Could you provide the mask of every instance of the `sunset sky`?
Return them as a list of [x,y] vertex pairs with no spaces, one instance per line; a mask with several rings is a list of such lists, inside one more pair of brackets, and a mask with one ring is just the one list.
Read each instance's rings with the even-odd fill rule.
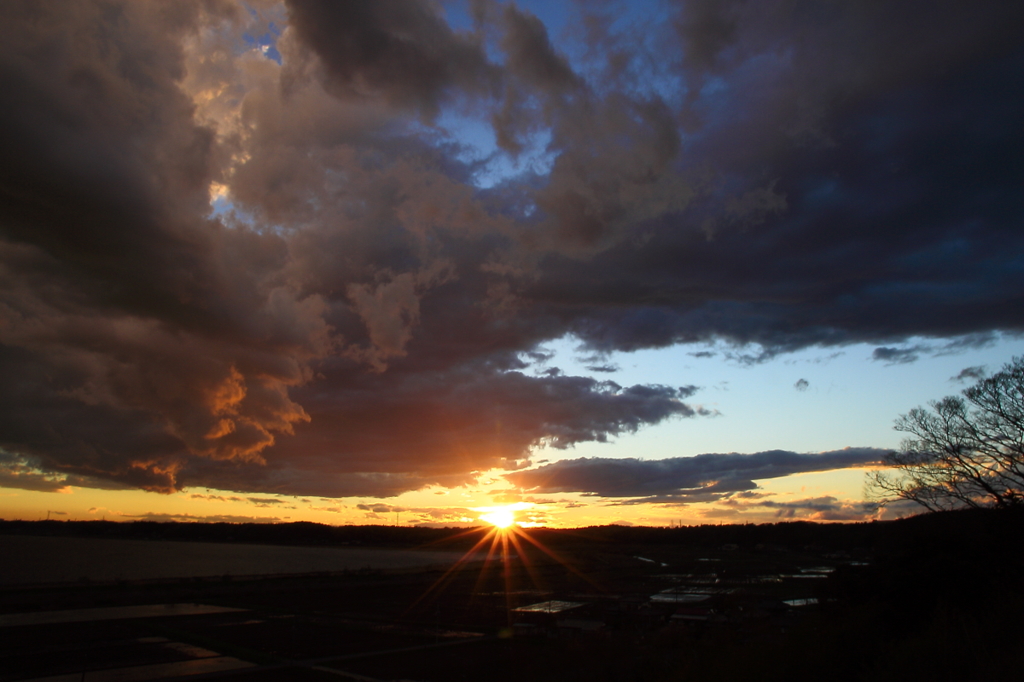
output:
[[560,526],[871,519],[880,515],[863,497],[864,472],[901,441],[892,420],[914,407],[960,391],[1024,350],[1024,3],[943,1],[702,0],[606,2],[172,0],[167,2],[6,0],[0,11],[0,518],[317,521],[325,523],[472,524],[500,505],[513,504],[521,522]]

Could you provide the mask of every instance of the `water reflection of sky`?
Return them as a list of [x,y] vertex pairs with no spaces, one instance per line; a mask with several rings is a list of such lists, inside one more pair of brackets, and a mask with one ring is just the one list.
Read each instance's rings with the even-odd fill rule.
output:
[[0,536],[0,585],[38,584],[84,581],[138,580],[191,577],[271,575],[342,571],[346,570],[408,568],[453,564],[462,554],[455,552],[322,547],[307,547],[79,538]]
[[581,602],[575,602],[556,600],[550,600],[512,609],[514,612],[525,613],[559,613],[577,608],[586,605]]
[[244,609],[200,604],[185,603],[183,604],[166,604],[122,606],[7,614],[0,614],[0,627],[18,627],[34,625],[46,625],[128,619],[190,615],[200,615],[244,611]]

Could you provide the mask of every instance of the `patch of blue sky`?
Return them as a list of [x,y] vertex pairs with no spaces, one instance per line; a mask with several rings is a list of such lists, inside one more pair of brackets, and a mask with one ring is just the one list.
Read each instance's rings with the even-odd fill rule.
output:
[[219,218],[228,214],[233,210],[234,206],[227,196],[223,195],[217,195],[210,202],[211,211],[209,215],[213,218]]
[[445,20],[452,29],[456,31],[472,31],[474,28],[474,23],[469,8],[469,4],[468,0],[444,0],[442,7]]
[[[1016,356],[1024,355],[1024,336],[996,335],[989,344],[960,343],[959,339],[910,338],[895,346],[918,350],[915,362],[893,363],[872,359],[876,344],[857,343],[839,347],[815,347],[777,356],[759,364],[745,364],[734,359],[738,349],[724,344],[686,345],[590,358],[578,351],[578,341],[568,336],[542,345],[553,357],[533,367],[537,372],[556,367],[568,375],[589,376],[600,381],[612,380],[625,387],[635,384],[660,384],[678,387],[694,385],[701,388],[683,402],[717,412],[717,416],[674,419],[614,438],[608,443],[583,443],[566,450],[543,449],[536,458],[553,460],[583,457],[638,457],[652,459],[720,452],[750,453],[774,449],[814,452],[861,446],[896,449],[904,435],[893,430],[893,420],[911,409],[959,392],[971,384],[955,380],[964,368],[981,366],[991,375]],[[590,368],[617,368],[615,372],[596,371]]]
[[[612,2],[601,9],[607,18],[609,34],[623,40],[637,55],[633,68],[637,75],[630,89],[649,95],[656,94],[667,101],[674,101],[679,97],[680,86],[679,79],[662,68],[672,59],[666,61],[663,46],[654,45],[657,33],[653,28],[670,20],[671,10],[664,2]],[[602,83],[597,76],[606,55],[594,53],[582,28],[581,9],[594,9],[577,3],[542,0],[518,0],[515,4],[521,11],[534,15],[544,24],[550,41],[558,52],[568,60],[573,70],[585,77],[598,92],[603,91]],[[466,0],[451,0],[443,4],[445,20],[456,31],[470,31],[476,29]],[[495,62],[501,62],[504,56],[491,40],[486,45],[488,57]]]
[[[282,7],[264,7],[261,11],[246,4],[246,8],[255,28],[243,34],[242,38],[244,49],[260,51],[265,57],[274,61],[278,64],[282,65],[282,57],[276,46],[277,41],[280,37],[287,19],[286,10]],[[263,34],[257,33],[263,29]]]
[[273,224],[260,220],[256,214],[237,205],[226,195],[218,195],[210,201],[211,211],[208,217],[219,220],[225,227],[249,230],[261,234],[271,233],[280,236],[285,236],[290,230],[279,224]]
[[276,46],[277,39],[280,37],[281,29],[273,22],[268,23],[268,31],[261,35],[253,35],[249,33],[244,33],[242,37],[245,46],[249,49],[254,49],[260,51],[266,58],[270,59],[280,65],[282,64],[282,57]]
[[450,108],[445,108],[435,122],[436,129],[444,136],[450,140],[455,142],[463,149],[457,158],[464,163],[473,163],[492,156],[499,151],[492,126],[486,121],[477,116],[459,113]]
[[558,153],[548,150],[551,139],[551,130],[542,129],[526,137],[523,151],[514,157],[498,147],[492,125],[479,117],[459,113],[447,108],[438,118],[435,124],[437,129],[450,141],[459,145],[461,151],[455,156],[460,162],[476,167],[472,179],[473,185],[481,189],[487,189],[523,174],[542,175],[549,173]]

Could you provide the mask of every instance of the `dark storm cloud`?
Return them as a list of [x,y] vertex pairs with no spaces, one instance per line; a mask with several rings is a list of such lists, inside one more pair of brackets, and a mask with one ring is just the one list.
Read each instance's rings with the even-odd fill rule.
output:
[[[75,2],[0,2],[0,426],[0,447],[21,459],[5,475],[40,488],[78,479],[164,491],[203,485],[243,493],[387,496],[431,484],[458,485],[494,466],[523,466],[535,450],[615,437],[667,419],[708,413],[686,401],[695,389],[620,385],[557,373],[525,374],[528,362],[545,363],[544,343],[573,333],[596,356],[686,342],[733,344],[726,357],[756,363],[799,348],[871,342],[886,362],[983,346],[1005,332],[1022,333],[1024,114],[1024,8],[1010,3],[680,2],[643,26],[622,28],[603,14],[573,18],[586,44],[564,45],[534,16],[513,4],[475,3],[472,31],[453,30],[433,2]],[[439,123],[461,130],[489,127],[502,151],[483,159]],[[483,190],[470,182],[492,163],[513,164],[531,154],[541,160]],[[266,35],[271,21],[283,29],[276,45],[282,64],[243,48],[242,34]]]
[[542,91],[550,93],[560,93],[581,85],[581,81],[573,71],[565,57],[558,54],[550,41],[546,27],[539,19],[531,14],[520,11],[513,3],[505,7],[503,14],[503,22],[505,31],[502,46],[508,55],[508,67],[511,72],[519,74],[522,80]]
[[418,0],[380,0],[373,2],[354,0],[287,0],[289,22],[298,40],[311,48],[321,60],[326,70],[328,87],[346,97],[381,97],[391,104],[419,107],[432,118],[442,100],[457,94],[485,89],[489,78],[495,72],[489,65],[481,43],[471,35],[455,33],[429,4]]
[[865,466],[880,462],[886,451],[873,448],[848,448],[841,450],[812,454],[776,450],[750,454],[706,454],[657,460],[586,458],[560,461],[534,469],[507,474],[506,478],[516,485],[536,493],[580,492],[606,497],[635,497],[650,501],[689,498],[691,502],[714,498],[714,494],[750,490],[757,487],[753,481],[804,473]]
[[2,355],[6,385],[0,400],[17,408],[5,411],[0,435],[10,450],[39,458],[46,469],[118,479],[152,489],[173,490],[177,473],[189,456],[260,461],[260,451],[307,416],[286,392],[307,377],[304,361],[322,350],[324,328],[316,295],[297,300],[293,288],[267,281],[259,270],[282,256],[280,239],[230,232],[208,218],[208,186],[220,173],[214,133],[193,121],[193,104],[178,85],[185,72],[182,42],[203,23],[231,19],[240,9],[215,3],[123,4],[11,2],[1,8],[0,86],[11,99],[0,115],[4,140],[0,202],[0,252],[3,256]]
[[[1021,173],[1012,151],[1024,143],[1015,122],[1024,111],[1024,54],[1019,34],[1008,27],[1022,18],[1020,9],[1003,4],[967,9],[955,2],[927,4],[928,22],[919,21],[923,3],[733,3],[680,3],[682,17],[698,12],[717,16],[682,21],[680,40],[691,46],[695,30],[707,32],[678,76],[698,89],[711,73],[717,84],[685,107],[700,122],[678,167],[712,170],[708,184],[690,184],[696,195],[683,211],[668,211],[633,227],[648,239],[643,248],[622,241],[588,262],[551,261],[551,271],[531,291],[538,300],[576,313],[572,329],[597,349],[650,347],[717,336],[782,352],[812,344],[894,340],[914,334],[941,336],[971,334],[991,328],[1018,329],[1022,290],[1019,222],[1024,206],[1016,187]],[[759,191],[776,202],[746,200]],[[747,219],[729,218],[730,205]],[[599,283],[586,275],[600,270]]]

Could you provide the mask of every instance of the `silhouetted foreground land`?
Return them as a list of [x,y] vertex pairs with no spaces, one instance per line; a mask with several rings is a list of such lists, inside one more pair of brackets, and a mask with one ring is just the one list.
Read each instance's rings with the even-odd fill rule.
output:
[[[181,578],[173,580],[85,582],[27,588],[0,588],[0,682],[63,675],[99,679],[115,668],[119,679],[193,679],[213,675],[234,681],[338,679],[337,670],[371,679],[450,680],[971,680],[1016,679],[1019,675],[1019,621],[1024,605],[1024,514],[1013,510],[946,513],[882,523],[835,525],[792,523],[758,526],[712,526],[668,529],[623,527],[528,531],[544,551],[522,538],[508,562],[470,563],[461,570],[346,570],[298,576]],[[381,527],[333,527],[304,524],[268,526],[78,522],[0,522],[0,535],[38,535],[219,543],[241,543],[466,551],[485,531]],[[155,604],[203,604],[207,610],[121,610]],[[68,615],[55,610],[100,609]]]

